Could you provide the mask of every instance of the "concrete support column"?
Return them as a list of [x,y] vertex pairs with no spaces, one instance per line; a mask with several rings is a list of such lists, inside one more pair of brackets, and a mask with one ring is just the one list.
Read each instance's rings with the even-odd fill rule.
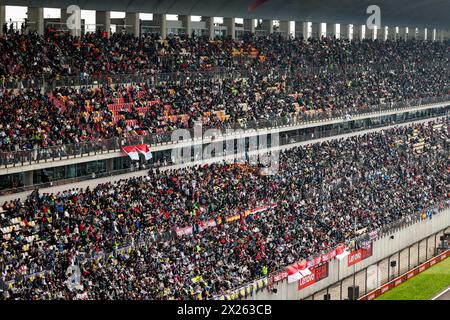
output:
[[223,20],[224,24],[227,28],[227,36],[231,36],[232,39],[235,39],[236,32],[235,23],[235,18],[224,18]]
[[111,25],[110,11],[96,11],[96,29],[98,30],[102,30],[106,32],[109,38],[111,32],[110,23]]
[[290,21],[282,20],[284,21],[280,21],[280,31],[281,35],[287,39],[289,39],[291,34],[291,26]]
[[388,39],[389,35],[392,31],[388,26],[383,26],[385,27],[381,27],[380,34],[378,38],[379,39],[382,41],[386,41]]
[[428,39],[433,40],[431,41],[436,41],[437,35],[437,31],[434,27],[434,29],[429,29],[428,32]]
[[140,37],[140,24],[139,13],[134,13],[126,12],[125,18],[126,30],[127,32],[132,34],[136,37]]
[[273,34],[273,20],[262,20],[262,29],[267,31],[269,34]]
[[112,158],[110,159],[106,159],[106,172],[112,172],[114,169],[114,159]]
[[399,39],[405,40],[404,41],[408,39],[408,35],[407,28],[405,27],[399,27],[399,31],[398,38]]
[[320,31],[321,33],[320,23],[313,22],[311,25],[311,37],[316,39],[320,38]]
[[179,18],[182,22],[182,24],[185,30],[186,35],[189,37],[191,37],[192,33],[192,29],[191,16],[189,15],[180,15]]
[[378,34],[379,34],[379,30],[376,29],[376,26],[374,29],[370,29],[366,27],[365,32],[365,38],[368,39],[374,40],[376,39]]
[[327,31],[327,27],[326,23],[319,23],[319,38],[323,36],[326,36]]
[[24,181],[23,179],[24,186],[30,186],[34,184],[33,171],[34,170],[28,170],[23,173]]
[[167,23],[166,14],[154,14],[153,16],[153,20],[159,25],[160,29],[160,35],[162,39],[166,39],[167,37]]
[[214,18],[212,17],[202,17],[201,20],[206,22],[206,27],[208,28],[209,32],[209,39],[212,40],[214,39]]
[[443,35],[443,40],[450,40],[450,30],[443,30],[444,34]]
[[418,40],[427,40],[428,36],[428,32],[427,28],[419,28],[418,33]]
[[388,39],[393,40],[397,40],[398,38],[398,36],[397,31],[395,26],[391,26],[393,27],[388,27],[389,29],[388,35]]
[[327,23],[326,26],[326,35],[328,38],[332,38],[334,35],[336,38],[338,37],[337,32],[337,24],[333,23]]
[[363,38],[363,25],[353,25],[353,39],[358,40],[362,40]]
[[295,36],[301,38],[302,36],[305,41],[308,37],[308,24],[307,22],[299,21],[295,21]]
[[416,27],[409,27],[408,38],[411,39],[417,39],[418,36],[416,32]]
[[0,5],[0,35],[3,35],[3,27],[6,21],[5,7],[4,5]]
[[244,19],[243,23],[244,27],[244,31],[247,31],[254,35],[255,31],[255,24],[254,19]]
[[343,39],[350,39],[350,25],[348,24],[340,24],[340,38]]
[[28,7],[27,18],[28,16],[29,24],[29,30],[34,31],[36,31],[38,34],[43,35],[44,33],[44,17],[43,8],[41,7]]

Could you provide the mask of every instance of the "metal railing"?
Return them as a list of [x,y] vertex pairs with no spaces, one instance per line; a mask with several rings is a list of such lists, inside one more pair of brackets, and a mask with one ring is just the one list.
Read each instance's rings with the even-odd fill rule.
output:
[[[95,139],[77,144],[69,144],[29,150],[6,151],[0,152],[0,166],[6,168],[9,166],[23,166],[73,158],[83,157],[120,151],[122,147],[130,145],[143,144],[147,144],[151,147],[162,145],[176,145],[179,141],[172,141],[172,131],[163,133],[124,137],[120,137],[109,139]],[[204,127],[203,130],[211,129],[236,130],[241,129],[246,132],[250,131],[291,127],[315,123],[319,124],[327,121],[338,120],[352,120],[353,118],[370,114],[382,113],[388,111],[399,111],[410,108],[444,102],[450,102],[450,95],[432,98],[427,98],[396,103],[392,104],[385,104],[374,106],[361,106],[357,108],[348,108],[344,110],[335,110],[331,112],[312,114],[293,114],[278,118],[268,120],[264,119],[239,123],[224,123],[219,127]],[[190,128],[191,137],[195,137],[193,128]],[[196,142],[192,139],[190,141]]]

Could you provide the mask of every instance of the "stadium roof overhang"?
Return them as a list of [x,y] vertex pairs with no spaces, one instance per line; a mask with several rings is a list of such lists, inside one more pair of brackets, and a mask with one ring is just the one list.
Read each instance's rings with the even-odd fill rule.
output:
[[38,7],[65,8],[70,5],[75,4],[86,10],[121,11],[147,13],[157,13],[225,17],[252,18],[303,21],[358,24],[365,24],[368,16],[366,10],[369,5],[377,4],[381,9],[381,25],[393,26],[424,27],[450,29],[450,0],[444,0],[313,0],[0,0],[0,2],[9,5],[17,5]]

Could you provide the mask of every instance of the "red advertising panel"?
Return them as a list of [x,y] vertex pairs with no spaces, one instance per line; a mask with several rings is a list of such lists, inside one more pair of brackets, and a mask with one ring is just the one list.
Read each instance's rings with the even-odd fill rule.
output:
[[324,263],[312,269],[311,270],[311,274],[308,275],[302,278],[298,281],[298,290],[304,289],[305,288],[327,277],[328,277],[328,263]]
[[348,265],[349,267],[360,262],[361,261],[371,256],[372,256],[372,252],[373,248],[371,243],[368,249],[361,249],[351,252],[348,256]]

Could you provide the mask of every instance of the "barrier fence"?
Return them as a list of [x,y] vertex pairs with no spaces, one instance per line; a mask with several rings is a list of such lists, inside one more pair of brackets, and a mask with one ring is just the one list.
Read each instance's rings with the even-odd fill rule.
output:
[[394,279],[390,281],[384,285],[366,294],[357,300],[373,300],[377,298],[383,294],[424,271],[441,261],[442,261],[448,257],[450,257],[450,250],[447,250],[430,259],[409,271]]

